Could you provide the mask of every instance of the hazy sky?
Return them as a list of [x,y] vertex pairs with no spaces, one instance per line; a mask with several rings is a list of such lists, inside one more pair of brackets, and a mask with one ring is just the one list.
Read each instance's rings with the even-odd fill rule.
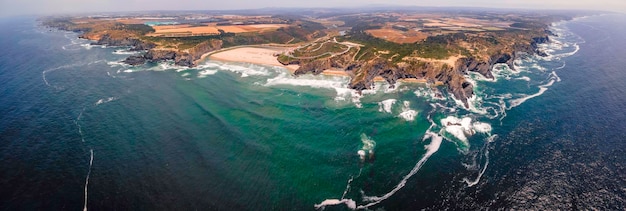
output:
[[46,14],[88,12],[131,11],[158,10],[212,10],[245,9],[272,7],[347,7],[364,6],[374,4],[423,6],[460,6],[483,7],[510,8],[566,9],[588,9],[626,12],[626,0],[398,0],[394,1],[386,0],[364,0],[360,1],[350,0],[311,0],[307,1],[289,0],[0,0],[0,16],[8,16],[28,14]]

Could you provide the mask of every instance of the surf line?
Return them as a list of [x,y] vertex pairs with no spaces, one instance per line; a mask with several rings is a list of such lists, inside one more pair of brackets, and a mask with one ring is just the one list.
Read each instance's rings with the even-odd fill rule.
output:
[[366,209],[379,203],[389,198],[406,185],[409,178],[416,174],[430,157],[436,152],[437,152],[443,140],[443,137],[436,133],[430,131],[430,128],[424,136],[423,141],[430,139],[431,143],[425,146],[426,152],[422,158],[418,162],[410,172],[406,175],[403,178],[392,190],[385,194],[381,196],[363,196],[364,201],[369,203],[362,205],[357,206],[355,201],[351,199],[327,199],[323,201],[319,204],[315,204],[314,207],[317,209],[324,209],[326,206],[344,204],[349,208],[353,210],[360,209]]
[[93,162],[94,156],[93,148],[92,150],[90,147],[90,157],[89,166],[85,182],[84,189],[84,206],[83,211],[87,211],[88,192],[88,188],[89,180],[90,175]]

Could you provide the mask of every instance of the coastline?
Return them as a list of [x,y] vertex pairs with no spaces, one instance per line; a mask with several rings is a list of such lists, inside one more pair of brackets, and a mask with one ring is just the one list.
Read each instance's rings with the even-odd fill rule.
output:
[[[280,63],[274,55],[278,54],[291,49],[292,48],[279,47],[249,46],[240,46],[227,49],[223,49],[203,54],[199,62],[206,60],[207,58],[211,60],[231,62],[241,62],[262,65],[266,65],[285,68],[293,74],[300,66],[298,65],[284,65]],[[325,70],[320,74],[330,76],[354,77],[351,71],[346,71],[334,68]],[[410,83],[427,83],[427,79],[407,78],[398,79],[399,82]],[[380,76],[378,76],[373,80],[376,82],[386,82],[386,80]],[[435,85],[441,85],[444,83],[436,82]]]

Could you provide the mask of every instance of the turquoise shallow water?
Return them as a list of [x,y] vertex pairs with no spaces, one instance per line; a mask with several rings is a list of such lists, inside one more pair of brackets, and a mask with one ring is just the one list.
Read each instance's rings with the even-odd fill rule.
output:
[[[208,61],[195,68],[176,67],[170,64],[149,64],[139,67],[128,67],[118,62],[132,53],[122,48],[90,46],[75,34],[40,27],[31,19],[3,20],[0,63],[0,115],[0,182],[3,188],[0,192],[2,209],[139,209],[280,210],[368,208],[398,209],[508,207],[526,208],[523,201],[536,200],[535,205],[542,206],[541,196],[557,193],[565,197],[549,198],[547,205],[617,208],[624,206],[623,167],[614,165],[623,161],[618,145],[623,147],[624,109],[623,61],[614,56],[623,52],[623,40],[609,38],[625,34],[621,19],[604,16],[554,24],[554,43],[541,47],[552,55],[546,58],[530,56],[517,62],[517,71],[496,67],[497,80],[486,80],[477,75],[469,75],[477,94],[470,109],[463,108],[441,88],[421,84],[402,84],[392,90],[382,83],[361,96],[346,88],[347,78],[323,76],[290,76],[285,69],[248,64]],[[550,192],[548,181],[575,181],[593,189],[562,185]],[[584,169],[607,165],[603,178]],[[611,201],[596,204],[584,200],[593,196]],[[562,178],[541,173],[560,170]],[[608,190],[606,195],[591,194],[600,189]],[[587,153],[579,154],[585,146],[593,146]],[[434,97],[440,91],[444,98]]]

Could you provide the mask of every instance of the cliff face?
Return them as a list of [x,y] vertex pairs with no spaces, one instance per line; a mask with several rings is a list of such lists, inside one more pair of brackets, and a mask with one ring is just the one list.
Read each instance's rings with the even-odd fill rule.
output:
[[488,78],[493,78],[491,70],[495,64],[506,64],[511,69],[515,69],[514,64],[515,60],[529,54],[536,54],[540,56],[547,56],[546,52],[541,52],[538,48],[538,44],[546,43],[550,41],[547,35],[544,37],[536,37],[532,39],[530,45],[525,45],[517,44],[512,47],[508,52],[502,52],[492,55],[489,60],[485,61],[475,58],[461,58],[456,61],[455,68],[463,72],[470,71],[477,72]]
[[146,62],[156,62],[160,61],[173,60],[176,65],[192,67],[196,65],[196,61],[200,59],[203,54],[213,51],[221,49],[223,42],[215,39],[202,42],[189,49],[181,50],[159,49],[155,49],[156,44],[149,42],[143,41],[133,36],[121,35],[118,34],[114,36],[110,34],[103,34],[85,33],[79,37],[96,41],[92,44],[98,45],[117,46],[124,46],[133,47],[130,49],[134,51],[147,50],[145,54],[137,56],[131,56],[124,60],[124,63],[132,65],[140,65]]
[[[129,46],[134,47],[130,50],[148,50],[154,48],[156,45],[152,43],[144,42],[136,38],[130,37],[115,38],[108,34],[105,34],[100,37],[94,44],[98,45],[117,46]],[[81,36],[81,38],[89,38],[91,37]]]
[[465,75],[470,71],[479,73],[487,78],[493,79],[494,77],[491,71],[494,65],[499,64],[506,64],[510,69],[514,69],[514,61],[519,58],[529,54],[536,54],[544,57],[546,54],[538,50],[538,44],[549,42],[549,38],[546,36],[533,38],[529,45],[519,44],[514,45],[505,52],[500,52],[492,55],[486,59],[482,59],[471,57],[466,57],[460,58],[455,62],[454,66],[435,62],[402,62],[394,64],[384,59],[376,59],[369,61],[352,61],[353,55],[349,54],[345,54],[328,58],[313,60],[292,60],[288,64],[299,64],[300,68],[293,73],[297,75],[309,73],[318,74],[327,69],[336,68],[351,71],[354,75],[349,84],[350,88],[361,91],[373,87],[375,77],[381,76],[393,87],[398,79],[412,78],[425,79],[431,83],[436,82],[440,82],[444,84],[449,92],[457,99],[463,102],[465,107],[469,107],[468,99],[473,96],[473,85],[465,79]]
[[354,75],[349,84],[349,88],[360,91],[368,89],[374,86],[374,81],[375,77],[379,76],[383,78],[393,87],[398,79],[405,79],[410,78],[425,79],[431,83],[438,82],[442,82],[454,96],[462,101],[468,106],[467,101],[473,94],[473,85],[465,80],[463,76],[458,70],[451,66],[434,63],[406,63],[394,64],[384,59],[378,59],[366,62],[360,62],[343,60],[350,55],[346,55],[337,59],[329,58],[321,59],[308,62],[301,62],[301,66],[293,73],[296,75],[311,73],[318,74],[327,69],[334,68],[342,69],[348,71],[352,71]]

